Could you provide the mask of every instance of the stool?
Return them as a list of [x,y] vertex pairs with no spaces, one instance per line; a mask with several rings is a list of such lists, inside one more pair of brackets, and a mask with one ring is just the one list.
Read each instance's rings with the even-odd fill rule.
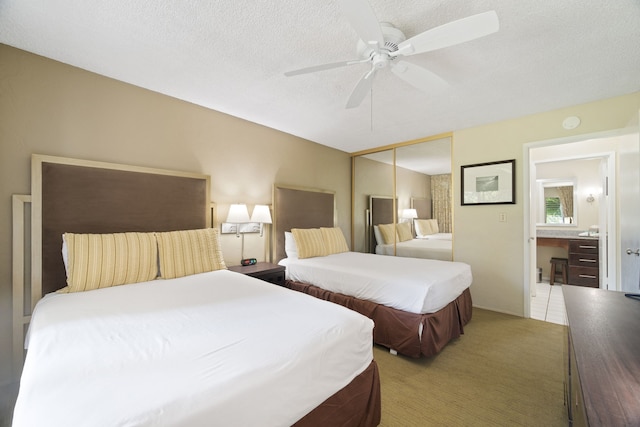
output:
[[[554,284],[555,277],[557,273],[562,273],[562,283],[568,284],[568,258],[557,258],[553,257],[550,261],[551,265],[550,274],[550,285],[553,286]],[[560,271],[558,271],[558,267],[560,267]]]

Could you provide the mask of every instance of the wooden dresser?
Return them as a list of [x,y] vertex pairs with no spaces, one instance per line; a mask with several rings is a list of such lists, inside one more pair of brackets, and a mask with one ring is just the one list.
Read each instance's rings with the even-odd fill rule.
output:
[[568,278],[568,283],[571,285],[593,287],[597,288],[600,287],[599,274],[599,241],[596,239],[570,239],[568,247],[568,263],[569,267]]
[[563,291],[568,321],[567,336],[565,347],[565,401],[571,426],[640,426],[640,300],[624,297],[625,293],[565,285]]

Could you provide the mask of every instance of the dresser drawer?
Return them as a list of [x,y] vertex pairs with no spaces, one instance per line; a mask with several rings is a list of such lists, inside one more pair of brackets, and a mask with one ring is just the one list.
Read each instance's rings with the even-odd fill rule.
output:
[[591,267],[583,267],[573,266],[569,265],[569,284],[572,285],[592,287],[599,288],[599,269]]
[[569,253],[579,253],[583,254],[587,253],[594,254],[599,254],[598,247],[598,240],[589,240],[585,239],[583,240],[570,240],[569,245]]
[[569,265],[572,266],[587,267],[594,268],[598,268],[599,264],[599,255],[591,253],[569,253]]

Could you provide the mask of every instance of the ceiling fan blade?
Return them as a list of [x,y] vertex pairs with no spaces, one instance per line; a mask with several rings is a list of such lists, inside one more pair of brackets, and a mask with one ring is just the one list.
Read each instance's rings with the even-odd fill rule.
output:
[[431,51],[473,40],[493,33],[499,31],[499,21],[495,11],[490,11],[460,19],[426,31],[400,43],[396,52],[391,53],[392,56],[417,54]]
[[418,89],[428,93],[435,93],[448,87],[448,83],[438,75],[426,69],[411,63],[404,61],[400,61],[392,66],[392,72],[397,76]]
[[376,51],[385,44],[383,34],[376,16],[367,0],[340,0],[340,2],[343,12],[361,40],[368,44],[373,46]]
[[376,68],[373,68],[365,74],[359,81],[352,92],[347,102],[346,107],[348,109],[354,108],[359,106],[370,91],[372,86],[373,81],[376,70]]
[[284,75],[289,77],[292,76],[326,70],[361,63],[369,61],[368,57],[367,59],[361,60],[342,61],[333,63],[329,63],[315,66],[307,67],[301,69],[289,71],[284,73]]

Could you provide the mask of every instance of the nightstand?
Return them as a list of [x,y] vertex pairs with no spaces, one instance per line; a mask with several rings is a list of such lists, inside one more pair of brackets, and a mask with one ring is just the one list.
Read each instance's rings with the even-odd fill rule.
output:
[[244,274],[250,276],[281,286],[285,286],[285,267],[267,262],[259,262],[253,265],[247,266],[236,265],[228,267],[228,270]]

